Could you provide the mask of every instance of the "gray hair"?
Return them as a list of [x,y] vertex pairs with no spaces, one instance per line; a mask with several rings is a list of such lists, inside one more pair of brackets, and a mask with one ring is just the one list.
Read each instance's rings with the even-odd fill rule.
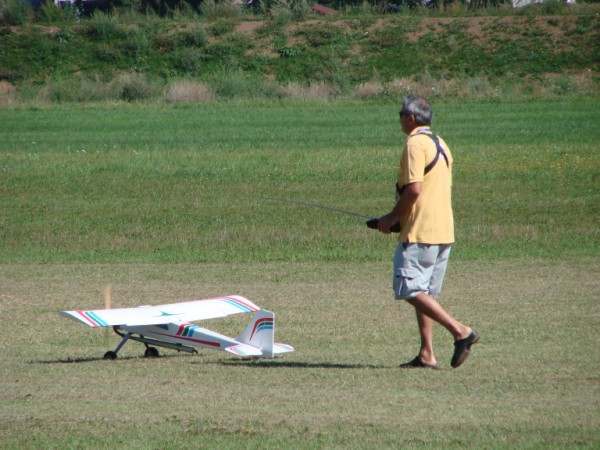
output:
[[403,115],[412,115],[415,117],[417,125],[431,125],[433,114],[432,107],[427,99],[418,95],[409,95],[404,98],[400,114]]

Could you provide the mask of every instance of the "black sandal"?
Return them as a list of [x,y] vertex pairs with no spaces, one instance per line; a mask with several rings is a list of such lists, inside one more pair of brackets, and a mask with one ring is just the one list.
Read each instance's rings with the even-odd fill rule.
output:
[[471,333],[467,338],[455,341],[455,350],[451,361],[451,365],[453,368],[457,368],[465,362],[469,355],[471,347],[479,341],[480,337],[478,333],[473,329]]
[[423,368],[436,370],[440,370],[441,368],[439,365],[435,364],[429,364],[425,363],[421,360],[419,356],[416,356],[414,359],[406,363],[400,364],[400,368],[404,369]]

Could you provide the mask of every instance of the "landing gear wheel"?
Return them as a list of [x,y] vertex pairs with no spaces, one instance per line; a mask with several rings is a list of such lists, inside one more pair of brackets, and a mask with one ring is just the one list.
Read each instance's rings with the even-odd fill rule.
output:
[[153,347],[147,347],[145,351],[144,356],[148,358],[155,358],[159,357],[159,353],[157,349]]
[[117,359],[117,354],[113,351],[108,351],[104,354],[103,359],[106,360],[113,360]]

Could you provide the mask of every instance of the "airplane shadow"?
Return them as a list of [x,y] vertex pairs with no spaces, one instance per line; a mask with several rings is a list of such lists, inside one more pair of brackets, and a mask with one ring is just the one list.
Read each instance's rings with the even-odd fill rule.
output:
[[394,367],[391,366],[372,364],[355,364],[327,362],[318,362],[291,361],[287,360],[283,361],[265,360],[222,360],[224,361],[206,362],[201,364],[217,364],[225,366],[241,366],[255,368],[298,368],[313,369],[317,368],[332,369],[389,369]]
[[[249,358],[225,360],[209,361],[204,360],[196,361],[192,357],[189,364],[198,364],[202,365],[209,364],[231,367],[247,367],[259,369],[288,368],[315,369],[390,369],[396,366],[376,364],[358,364],[327,362],[315,362],[280,360],[269,360]],[[60,359],[40,360],[31,360],[27,363],[34,364],[75,364],[105,361],[102,356],[97,356],[93,357],[85,357]],[[120,356],[115,360],[108,360],[108,362],[129,361],[152,359],[190,358],[190,356],[182,353],[175,353],[173,354],[162,354],[157,358],[148,358],[142,355],[136,356]]]
[[[69,358],[64,359],[42,360],[31,360],[27,363],[34,364],[70,364],[85,363],[101,361],[105,361],[101,355],[97,357],[91,357]],[[109,362],[128,361],[137,360],[156,359],[184,357],[189,357],[188,355],[170,354],[162,354],[156,358],[148,358],[142,355],[138,356],[127,356],[123,357],[119,356],[116,360],[106,360]]]
[[[294,361],[271,361],[243,359],[239,360],[203,361],[191,361],[191,364],[213,364],[233,367],[270,368],[298,368],[313,369],[317,368],[334,369],[389,369],[393,366],[366,364],[326,363],[328,362],[317,363]],[[34,364],[74,364],[104,361],[103,357],[81,357],[79,358],[53,359],[51,360],[31,360],[27,363]],[[154,359],[141,356],[125,356],[109,362],[138,360],[143,359]],[[177,354],[167,355],[163,354],[157,359],[185,357],[189,357],[189,355],[181,355]]]

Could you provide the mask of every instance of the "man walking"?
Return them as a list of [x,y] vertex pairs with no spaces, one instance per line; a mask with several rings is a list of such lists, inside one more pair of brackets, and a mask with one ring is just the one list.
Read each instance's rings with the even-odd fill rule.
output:
[[391,212],[379,218],[378,230],[388,234],[392,226],[400,221],[399,241],[394,257],[394,277],[393,288],[396,299],[404,299],[415,308],[421,340],[420,352],[412,361],[402,364],[401,368],[439,368],[433,349],[433,322],[441,323],[455,338],[455,348],[451,363],[451,367],[458,368],[467,358],[472,346],[480,340],[476,331],[454,319],[436,300],[440,293],[454,236],[453,217],[451,199],[452,169],[452,156],[445,142],[430,131],[433,113],[429,102],[423,96],[411,95],[404,99],[400,113],[400,123],[407,136],[398,173],[397,202]]

